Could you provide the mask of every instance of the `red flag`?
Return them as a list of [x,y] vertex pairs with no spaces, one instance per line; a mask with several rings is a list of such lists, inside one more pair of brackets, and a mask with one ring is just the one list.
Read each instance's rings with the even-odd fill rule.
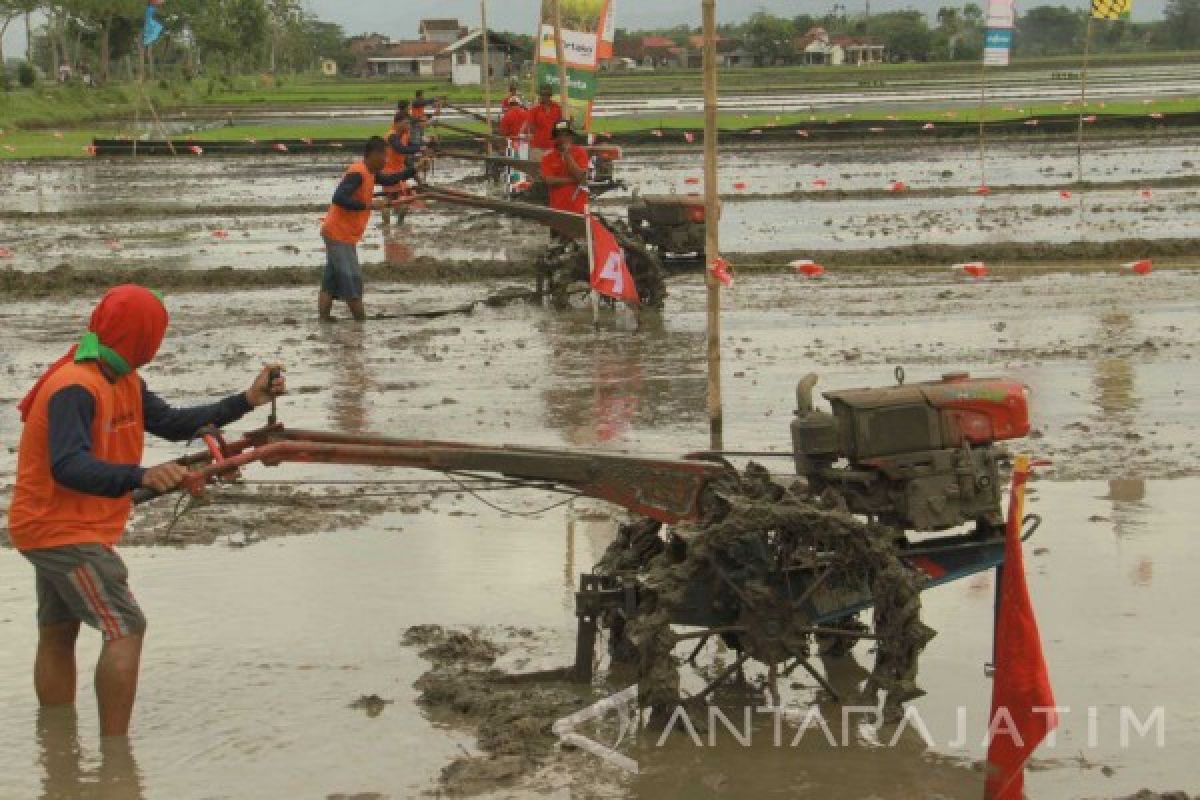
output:
[[994,677],[989,731],[988,768],[985,790],[986,800],[1021,800],[1023,795],[1024,764],[1040,742],[1058,723],[1052,689],[1043,654],[1040,636],[1025,577],[1021,544],[1021,535],[1025,488],[1032,466],[1028,455],[1015,458],[1006,535],[1004,568],[1001,575],[995,636]]
[[627,265],[626,256],[613,234],[596,217],[588,215],[588,224],[591,243],[592,269],[590,282],[593,289],[602,295],[636,305],[640,303],[640,297],[635,283]]

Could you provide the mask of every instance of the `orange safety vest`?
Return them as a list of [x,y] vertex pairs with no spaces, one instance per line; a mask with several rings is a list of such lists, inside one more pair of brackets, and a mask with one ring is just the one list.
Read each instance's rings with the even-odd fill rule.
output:
[[59,484],[52,473],[49,443],[49,403],[57,391],[70,386],[80,386],[91,394],[95,403],[95,414],[92,426],[92,453],[97,459],[111,463],[137,465],[141,463],[144,445],[144,425],[141,382],[136,370],[110,383],[97,362],[70,363],[54,371],[37,394],[24,426],[19,447],[16,483],[9,513],[9,527],[13,545],[19,552],[78,544],[115,545],[122,536],[132,509],[132,497],[110,498],[80,493]]
[[355,197],[367,207],[363,211],[350,211],[336,204],[331,204],[322,228],[322,236],[340,243],[356,245],[362,240],[370,219],[372,202],[374,198],[375,184],[375,177],[366,166],[361,159],[350,166],[343,177],[353,174],[362,175],[362,183]]
[[384,171],[390,173],[403,171],[407,166],[407,156],[396,152],[390,145],[390,140],[393,135],[400,135],[403,146],[411,145],[411,131],[407,131],[401,135],[400,130],[400,126],[398,123],[392,125],[387,138],[389,139],[389,146],[387,150],[387,158]]

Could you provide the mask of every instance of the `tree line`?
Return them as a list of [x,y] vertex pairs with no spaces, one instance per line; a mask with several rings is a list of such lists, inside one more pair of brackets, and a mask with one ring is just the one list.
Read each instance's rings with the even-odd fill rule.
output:
[[[339,25],[323,21],[305,10],[302,0],[170,0],[159,7],[158,16],[166,32],[148,53],[152,60],[172,66],[190,77],[208,69],[237,73],[253,70],[298,71],[316,68],[320,57],[330,57],[347,64],[346,36]],[[132,75],[141,56],[140,45],[147,0],[0,0],[0,35],[17,20],[24,19],[28,30],[32,15],[40,13],[46,22],[33,28],[26,44],[32,62],[50,76],[62,65],[85,65],[98,82]],[[0,70],[5,60],[0,44]]]
[[[920,11],[906,10],[873,14],[849,14],[841,3],[824,15],[802,14],[789,18],[762,12],[753,13],[745,22],[719,26],[722,36],[740,41],[752,60],[759,66],[796,63],[802,60],[794,41],[814,28],[823,28],[829,35],[872,38],[885,45],[888,61],[974,61],[982,57],[984,30],[984,14],[981,2],[968,2],[963,5],[941,7],[932,17]],[[1097,21],[1093,28],[1093,50],[1114,53],[1162,50],[1186,50],[1200,48],[1200,0],[1167,0],[1163,19],[1152,21]],[[1039,57],[1080,53],[1083,49],[1089,11],[1060,5],[1043,5],[1020,11],[1014,37],[1014,55],[1018,57]],[[616,30],[618,41],[652,35],[665,36],[683,47],[689,37],[701,31],[687,25],[660,30]]]

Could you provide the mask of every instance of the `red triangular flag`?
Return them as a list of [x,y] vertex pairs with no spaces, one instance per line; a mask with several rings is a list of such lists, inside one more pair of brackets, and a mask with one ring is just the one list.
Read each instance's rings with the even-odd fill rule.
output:
[[1006,534],[1005,557],[1000,586],[995,635],[994,675],[989,731],[988,768],[985,790],[986,800],[1021,800],[1023,795],[1024,763],[1042,740],[1058,724],[1053,694],[1043,654],[1041,640],[1026,581],[1021,544],[1021,536],[1025,488],[1031,469],[1029,456],[1019,456],[1015,459]]
[[628,268],[626,256],[615,237],[601,221],[590,214],[588,220],[592,249],[591,287],[597,292],[605,296],[637,305],[641,302],[636,284]]

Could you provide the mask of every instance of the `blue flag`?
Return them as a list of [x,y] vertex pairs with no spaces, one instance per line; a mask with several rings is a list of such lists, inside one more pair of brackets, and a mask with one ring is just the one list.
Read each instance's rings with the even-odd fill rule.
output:
[[154,44],[161,36],[164,30],[164,26],[158,20],[156,16],[157,6],[152,4],[147,6],[145,14],[145,22],[142,40],[143,46],[148,47]]

